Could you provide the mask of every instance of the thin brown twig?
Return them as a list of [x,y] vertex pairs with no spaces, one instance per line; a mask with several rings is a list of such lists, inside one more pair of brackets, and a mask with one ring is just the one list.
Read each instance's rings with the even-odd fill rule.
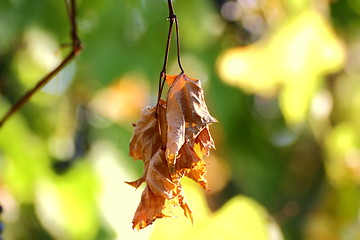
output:
[[176,27],[176,32],[177,48],[177,57],[178,65],[181,70],[181,73],[184,73],[184,70],[181,64],[180,46],[180,42],[179,25],[178,20],[176,17],[175,21]]
[[[172,2],[172,0],[168,0],[169,15],[170,25],[171,25],[170,28],[172,28],[172,24],[175,22],[176,29],[176,33],[177,51],[177,55],[178,65],[181,70],[181,73],[185,72],[184,71],[181,62],[180,45],[180,41],[179,26],[178,19],[176,15],[175,14]],[[169,30],[170,32],[170,29]]]
[[68,55],[64,59],[55,69],[46,75],[41,79],[39,81],[36,85],[18,100],[9,110],[3,117],[0,122],[0,129],[9,118],[26,104],[32,96],[48,83],[51,79],[65,67],[73,58],[79,54],[82,48],[80,40],[77,34],[76,15],[76,5],[75,0],[65,0],[65,3],[68,15],[70,21],[71,33],[70,32],[72,43],[72,49]]
[[155,116],[156,118],[158,115],[158,108],[166,79],[166,72],[170,47],[172,33],[174,21],[175,23],[176,29],[177,51],[177,59],[180,70],[181,68],[181,73],[185,73],[181,64],[180,53],[180,44],[178,20],[176,15],[175,14],[172,2],[172,0],[168,0],[169,18],[168,16],[169,23],[169,27],[167,41],[166,45],[165,52],[163,67],[160,73],[159,80],[158,91],[158,95],[156,107]]

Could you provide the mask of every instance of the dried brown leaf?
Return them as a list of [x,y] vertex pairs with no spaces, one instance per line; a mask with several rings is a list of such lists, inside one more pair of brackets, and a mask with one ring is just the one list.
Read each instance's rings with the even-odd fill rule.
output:
[[[159,120],[155,117],[156,106],[152,107],[153,108],[147,107],[141,111],[140,118],[136,123],[133,135],[130,141],[129,151],[129,155],[133,157],[135,160],[140,159],[144,161],[150,160],[151,158],[158,149],[161,148],[159,121],[160,121],[164,127],[163,131],[166,131],[165,110],[165,101],[161,99],[159,107]],[[166,142],[166,138],[164,138],[163,142]],[[160,134],[165,135],[167,134]]]
[[210,149],[215,149],[215,145],[210,133],[208,126],[206,126],[198,135],[195,140],[195,143],[198,143],[197,142],[201,144],[201,151],[202,155],[207,156],[209,156],[210,152]]
[[159,107],[159,120],[155,118],[156,106],[151,108],[147,107],[142,110],[140,115],[140,119],[136,122],[134,132],[132,137],[130,141],[129,151],[129,155],[133,157],[136,160],[140,159],[144,161],[144,171],[143,176],[136,180],[132,182],[125,182],[134,187],[137,188],[145,181],[149,166],[149,162],[153,155],[160,149],[162,145],[161,139],[163,139],[162,141],[166,143],[166,134],[162,134],[160,135],[161,131],[159,125],[161,121],[163,126],[163,131],[166,131],[165,110],[165,101],[161,99]]
[[207,182],[205,178],[206,170],[206,165],[207,165],[203,159],[203,156],[207,156],[211,148],[214,148],[214,143],[208,130],[208,127],[205,127],[198,135],[195,140],[193,145],[191,146],[189,142],[187,142],[183,145],[179,151],[179,154],[175,162],[175,169],[176,173],[180,176],[184,175],[192,179],[198,183],[203,188],[207,189]]
[[136,160],[140,159],[144,161],[146,160],[150,160],[153,155],[157,150],[160,146],[159,147],[160,142],[159,139],[160,137],[158,129],[157,120],[154,115],[155,113],[156,107],[151,108],[147,107],[141,111],[140,115],[140,119],[136,122],[134,132],[132,137],[130,141],[129,151],[129,155],[133,157]]
[[166,147],[166,156],[170,168],[174,168],[173,165],[175,164],[176,158],[180,149],[187,140],[191,141],[195,139],[200,132],[208,125],[218,121],[211,116],[205,103],[203,91],[201,85],[200,80],[196,79],[190,79],[186,74],[182,73],[176,79],[171,86],[168,93],[167,100],[166,118],[168,123],[167,138],[172,140],[168,141]]
[[135,213],[133,220],[133,229],[135,229],[139,230],[151,224],[158,218],[161,218],[169,216],[165,214],[164,213],[163,209],[165,204],[167,200],[165,197],[159,194],[153,192],[149,186],[148,187],[147,185],[142,194],[140,203]]
[[173,216],[172,211],[174,207],[179,206],[183,208],[185,214],[191,218],[192,214],[190,209],[186,203],[182,191],[182,187],[180,181],[172,182],[169,171],[166,163],[164,151],[159,149],[157,153],[155,153],[149,163],[149,169],[146,178],[147,185],[142,194],[141,200],[134,217],[133,222],[133,229],[141,229],[149,225],[158,218],[168,217]]
[[172,211],[174,207],[179,206],[184,210],[184,214],[192,220],[192,213],[186,202],[184,197],[180,180],[183,176],[187,176],[200,184],[203,188],[207,189],[207,183],[204,177],[206,170],[206,164],[202,157],[209,155],[210,148],[215,148],[213,139],[210,134],[208,126],[212,123],[217,121],[209,113],[204,100],[203,92],[201,88],[200,80],[191,79],[183,73],[177,76],[167,75],[166,80],[171,86],[168,93],[167,102],[161,100],[158,107],[148,108],[142,110],[140,119],[136,124],[133,136],[130,142],[130,155],[135,159],[140,159],[144,161],[144,172],[142,177],[135,181],[127,183],[137,188],[144,182],[146,182],[146,186],[142,194],[141,200],[135,214],[133,221],[133,228],[141,229],[151,224],[158,218],[173,216]]

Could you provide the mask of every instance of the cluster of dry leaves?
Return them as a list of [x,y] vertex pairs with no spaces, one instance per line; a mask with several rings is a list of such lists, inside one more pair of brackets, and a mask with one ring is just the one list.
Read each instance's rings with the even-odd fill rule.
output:
[[145,181],[146,186],[142,194],[141,200],[133,219],[133,228],[139,230],[151,224],[158,218],[173,216],[172,209],[178,205],[184,210],[184,214],[192,220],[192,213],[185,200],[180,180],[183,176],[187,176],[200,184],[203,188],[207,189],[207,183],[204,177],[206,164],[202,157],[208,156],[211,148],[215,146],[209,131],[209,124],[218,121],[210,115],[206,106],[200,80],[189,78],[185,73],[178,75],[166,75],[166,81],[170,86],[166,101],[160,100],[157,106],[144,108],[141,112],[140,118],[135,125],[134,133],[130,141],[130,155],[136,160],[144,160],[144,173],[137,181],[126,182],[137,189]]

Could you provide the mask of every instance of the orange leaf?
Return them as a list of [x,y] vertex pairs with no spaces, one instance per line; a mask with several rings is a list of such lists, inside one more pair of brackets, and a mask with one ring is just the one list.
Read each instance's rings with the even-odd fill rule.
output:
[[207,184],[207,180],[205,179],[206,169],[206,165],[207,165],[203,159],[193,163],[192,168],[186,174],[186,176],[190,178],[196,182],[202,187],[207,190],[208,190]]
[[211,148],[214,148],[214,143],[211,137],[207,126],[198,134],[193,145],[194,146],[190,146],[188,142],[183,145],[179,151],[179,155],[176,161],[175,166],[176,172],[180,174],[180,175],[184,175],[196,181],[199,185],[205,189],[207,189],[207,182],[205,178],[206,170],[206,164],[204,160],[203,161],[203,156],[208,155]]
[[170,75],[166,74],[166,79],[165,80],[168,85],[171,86],[177,78],[179,76],[177,75]]
[[[209,156],[210,150],[211,148],[215,149],[215,145],[210,133],[208,126],[206,126],[199,134],[196,139],[194,143],[199,142],[201,146],[201,149],[202,155]],[[195,150],[195,147],[194,148]]]

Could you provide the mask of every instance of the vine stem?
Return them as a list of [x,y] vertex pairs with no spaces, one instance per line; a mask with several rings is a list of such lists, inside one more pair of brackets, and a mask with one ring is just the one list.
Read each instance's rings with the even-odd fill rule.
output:
[[56,68],[39,80],[37,84],[30,90],[19,99],[9,110],[3,117],[0,121],[0,129],[9,118],[26,104],[32,96],[48,83],[51,79],[73,60],[73,58],[79,54],[82,49],[81,42],[79,38],[77,33],[76,14],[76,0],[65,0],[65,4],[70,23],[71,30],[70,34],[72,42],[72,49],[68,55],[64,59]]
[[156,107],[155,116],[157,119],[159,105],[162,93],[166,79],[166,72],[170,47],[171,39],[173,29],[174,21],[175,23],[176,31],[177,53],[177,57],[178,65],[181,71],[181,73],[185,73],[181,64],[180,51],[180,46],[179,27],[178,20],[176,15],[175,14],[173,6],[172,0],[168,0],[168,4],[169,16],[168,18],[169,22],[169,27],[166,46],[165,51],[164,61],[162,69],[160,73],[159,80],[158,91],[158,95]]

